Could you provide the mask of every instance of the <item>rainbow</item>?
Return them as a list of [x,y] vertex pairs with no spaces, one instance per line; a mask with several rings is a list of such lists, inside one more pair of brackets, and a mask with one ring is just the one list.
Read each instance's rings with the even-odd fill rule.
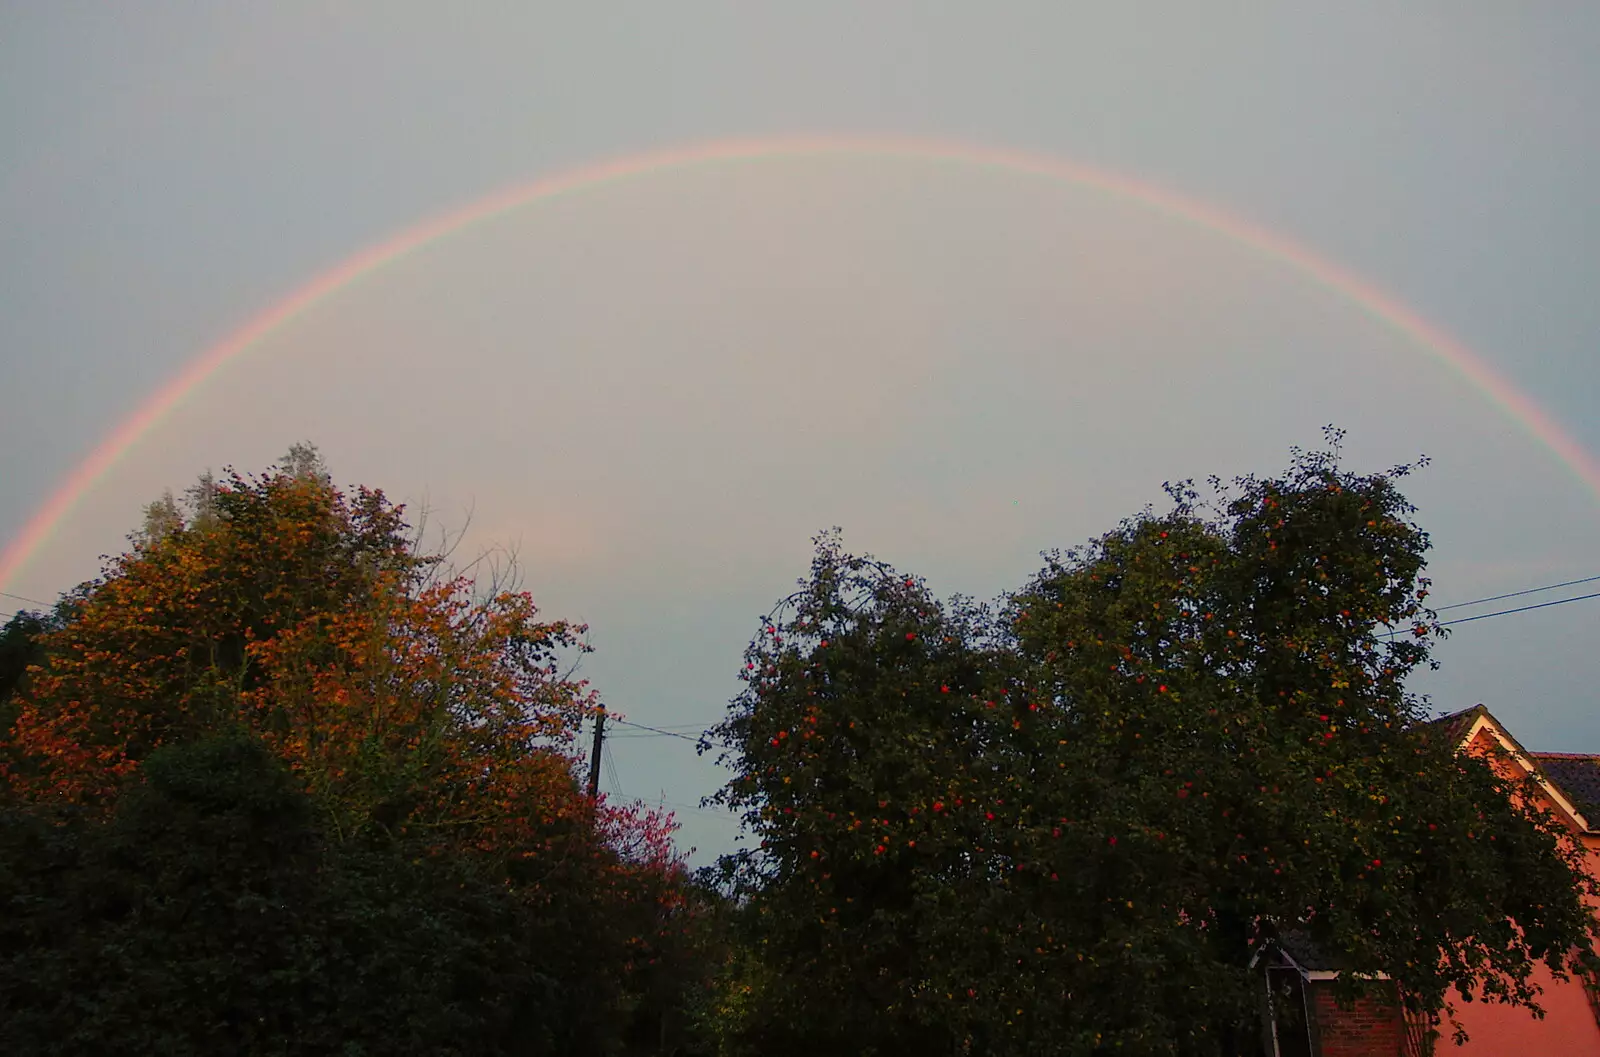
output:
[[442,238],[524,206],[634,178],[690,167],[773,159],[844,155],[960,164],[1069,183],[1096,190],[1224,236],[1309,277],[1413,341],[1423,351],[1461,374],[1596,493],[1600,496],[1600,463],[1546,412],[1454,337],[1371,283],[1288,239],[1222,210],[1137,179],[1058,158],[1005,149],[939,141],[876,138],[800,137],[720,142],[630,156],[511,187],[420,222],[332,266],[200,354],[121,423],[65,478],[0,554],[0,589],[4,589],[78,502],[155,426],[212,374],[312,308],[387,265]]

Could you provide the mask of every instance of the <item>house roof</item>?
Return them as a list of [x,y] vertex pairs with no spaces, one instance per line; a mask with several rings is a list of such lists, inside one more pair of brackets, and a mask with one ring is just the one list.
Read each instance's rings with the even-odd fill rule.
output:
[[1286,930],[1276,938],[1276,945],[1303,970],[1311,971],[1322,970],[1337,970],[1343,967],[1342,960],[1335,957],[1316,944],[1306,933],[1294,930]]
[[[1481,730],[1487,729],[1514,758],[1544,784],[1558,805],[1570,806],[1575,820],[1583,830],[1594,834],[1586,818],[1600,818],[1600,754],[1591,754],[1526,751],[1484,705],[1480,704],[1430,720],[1425,725],[1438,728],[1457,749],[1462,749]],[[1268,946],[1275,948],[1308,979],[1330,979],[1338,976],[1345,966],[1344,960],[1315,943],[1306,932],[1289,929],[1279,934]]]
[[1448,739],[1458,744],[1466,738],[1478,717],[1489,715],[1486,708],[1482,703],[1469,708],[1428,721],[1427,725],[1439,728]]
[[[1263,953],[1275,954],[1301,974],[1305,979],[1313,981],[1324,981],[1336,979],[1348,968],[1348,960],[1330,952],[1313,941],[1308,934],[1299,930],[1292,929],[1283,931],[1263,947]],[[1388,973],[1374,972],[1369,974],[1357,974],[1380,980],[1388,979]]]
[[1556,807],[1570,817],[1580,830],[1591,834],[1597,832],[1589,821],[1590,817],[1600,818],[1600,758],[1584,754],[1534,753],[1525,749],[1484,705],[1480,704],[1427,722],[1438,728],[1461,750],[1481,730],[1485,730],[1524,768],[1541,784]]
[[1588,816],[1600,816],[1600,755],[1568,753],[1535,752],[1530,754],[1536,761],[1543,772]]

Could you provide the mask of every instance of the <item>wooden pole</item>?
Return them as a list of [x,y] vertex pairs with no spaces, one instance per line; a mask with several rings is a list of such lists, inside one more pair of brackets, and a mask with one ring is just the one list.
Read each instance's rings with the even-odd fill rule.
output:
[[606,712],[605,707],[602,703],[598,709],[596,720],[588,780],[588,794],[591,800],[597,798],[598,793],[601,759],[603,748],[603,735]]

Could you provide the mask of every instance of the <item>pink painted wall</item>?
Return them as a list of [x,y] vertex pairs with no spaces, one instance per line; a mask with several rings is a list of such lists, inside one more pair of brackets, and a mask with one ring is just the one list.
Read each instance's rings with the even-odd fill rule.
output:
[[1533,977],[1546,990],[1540,1001],[1546,1012],[1545,1020],[1535,1020],[1526,1009],[1498,1004],[1456,1002],[1456,1016],[1470,1036],[1468,1043],[1459,1048],[1450,1043],[1448,1025],[1436,1048],[1437,1057],[1590,1057],[1600,1057],[1600,1029],[1582,983],[1575,979],[1564,983],[1556,982],[1541,964]]
[[[1461,1048],[1451,1044],[1447,1025],[1437,1047],[1437,1055],[1465,1057],[1600,1057],[1600,1021],[1582,982],[1576,978],[1560,983],[1541,965],[1535,967],[1534,980],[1545,990],[1539,1001],[1547,1013],[1544,1019],[1536,1019],[1525,1009],[1494,1003],[1456,1003],[1456,1016],[1471,1038]],[[1600,839],[1584,835],[1590,875],[1600,875]],[[1482,753],[1489,747],[1489,735],[1484,731],[1465,751]]]

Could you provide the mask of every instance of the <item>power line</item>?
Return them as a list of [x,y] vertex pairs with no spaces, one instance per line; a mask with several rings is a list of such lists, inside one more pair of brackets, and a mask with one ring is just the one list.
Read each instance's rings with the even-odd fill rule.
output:
[[[1565,587],[1600,581],[1600,575],[1596,575],[1549,585],[1506,593],[1440,607],[1435,612],[1441,612],[1499,600],[1557,589]],[[1514,612],[1520,610],[1509,610],[1506,612]]]
[[637,730],[626,733],[616,733],[608,734],[608,738],[614,740],[646,740],[655,739],[665,736],[685,737],[696,740],[703,731],[696,729],[681,732],[667,730],[657,731]]
[[665,736],[678,738],[698,744],[699,736],[693,736],[683,733],[650,726],[619,718],[615,716],[610,716],[611,722],[626,726],[648,731],[660,736]]
[[700,817],[716,820],[737,825],[741,823],[739,816],[730,813],[707,811],[697,807],[672,801],[660,801],[659,803],[692,813]]
[[637,805],[659,807],[668,806],[691,812],[703,817],[724,820],[736,823],[740,821],[738,816],[730,810],[724,811],[710,811],[698,806],[672,800],[658,799],[651,799],[640,797],[622,797],[621,799]]
[[0,596],[50,607],[52,603],[41,600],[4,591],[0,591]]
[[[705,724],[698,722],[688,722],[684,723],[661,723],[656,725],[653,729],[672,731],[692,731],[696,732],[705,729]],[[615,718],[615,715],[609,718]]]
[[1588,594],[1520,607],[1441,622],[1439,626],[1445,626],[1538,609],[1588,599],[1600,598],[1600,592]]
[[34,615],[36,611],[24,608],[17,608],[19,609],[8,611],[0,611],[0,622],[6,622],[16,617],[26,614]]
[[701,730],[695,730],[684,732],[679,732],[667,730],[645,730],[641,729],[626,733],[607,733],[608,740],[653,740],[664,736],[686,738],[697,741],[699,736],[708,732]]

